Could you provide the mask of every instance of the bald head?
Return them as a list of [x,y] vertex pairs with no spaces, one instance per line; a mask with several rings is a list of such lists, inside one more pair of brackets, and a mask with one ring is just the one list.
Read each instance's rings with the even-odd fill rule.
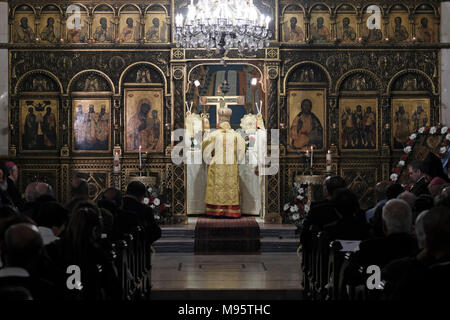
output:
[[39,196],[46,195],[48,195],[53,196],[53,192],[52,188],[49,184],[41,182],[36,185],[36,192],[37,192]]
[[38,185],[38,182],[32,182],[28,184],[25,190],[25,197],[27,202],[34,202],[37,198],[39,196],[36,190],[36,186]]
[[383,208],[382,213],[382,217],[385,228],[386,235],[397,233],[410,233],[412,229],[412,212],[411,208],[407,202],[403,200],[399,199],[392,199],[387,202]]
[[401,193],[397,198],[398,199],[405,200],[403,201],[407,202],[411,209],[412,207],[413,209],[416,199],[417,199],[416,195],[408,191],[405,191]]
[[52,188],[49,184],[42,182],[32,182],[27,185],[27,186],[25,190],[25,197],[27,202],[32,202],[37,201],[35,200],[41,196],[46,195],[48,195],[53,196],[53,192]]
[[33,263],[40,253],[43,247],[43,240],[37,227],[28,223],[21,223],[10,226],[6,231],[4,240],[5,246],[5,261],[8,266],[21,267],[27,269]]

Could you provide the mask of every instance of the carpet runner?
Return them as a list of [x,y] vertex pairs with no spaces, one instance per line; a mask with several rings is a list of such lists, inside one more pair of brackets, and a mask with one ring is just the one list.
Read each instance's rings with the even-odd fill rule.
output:
[[237,219],[201,218],[197,219],[195,230],[195,235],[194,250],[195,254],[221,254],[228,253],[232,254],[253,253],[259,253],[260,249],[260,229],[258,224],[254,217],[245,217]]

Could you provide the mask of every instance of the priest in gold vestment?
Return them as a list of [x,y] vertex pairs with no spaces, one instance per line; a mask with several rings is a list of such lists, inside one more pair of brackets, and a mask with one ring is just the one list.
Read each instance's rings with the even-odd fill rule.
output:
[[241,217],[240,198],[240,187],[238,163],[245,156],[245,141],[240,134],[234,131],[231,127],[229,123],[232,111],[222,103],[217,111],[218,117],[218,129],[208,135],[202,143],[203,154],[210,157],[207,181],[205,201],[206,205],[206,214],[213,216],[222,216],[236,218]]

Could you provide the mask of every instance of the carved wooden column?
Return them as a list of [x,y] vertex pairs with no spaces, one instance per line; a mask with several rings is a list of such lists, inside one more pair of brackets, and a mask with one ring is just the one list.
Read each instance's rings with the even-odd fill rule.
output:
[[[121,168],[121,164],[122,150],[121,145],[124,145],[120,142],[126,139],[121,140],[121,134],[124,129],[122,118],[121,105],[121,96],[114,96],[113,101],[113,108],[112,112],[113,112],[113,139],[114,144],[113,151],[112,185],[117,188],[121,190],[121,176],[120,172]],[[114,166],[118,164],[115,163],[115,157],[117,154],[119,158],[118,172],[114,172]]]
[[[266,92],[268,97],[267,102],[267,118],[268,144],[271,140],[271,129],[279,129],[280,118],[279,117],[278,92],[279,68],[279,63],[272,62],[265,65],[265,72],[267,88]],[[280,178],[281,176],[280,167],[278,163],[278,169],[276,173],[267,176],[267,203],[266,205],[267,211],[265,215],[265,222],[270,223],[282,223],[282,218],[280,214],[281,210],[280,187],[281,182]],[[271,154],[276,151],[279,152],[279,150],[274,150],[270,147],[267,151]],[[279,148],[279,144],[271,147]]]
[[15,98],[11,98],[10,103],[9,117],[10,121],[9,128],[10,132],[9,137],[9,155],[13,157],[17,156],[17,148],[19,141],[19,126],[14,124],[19,124],[19,100]]
[[61,110],[62,114],[60,119],[62,120],[61,126],[60,137],[61,145],[60,156],[63,157],[69,157],[70,152],[69,149],[70,142],[69,129],[72,127],[70,123],[71,116],[70,112],[72,109],[70,103],[70,99],[68,96],[64,96],[61,100],[62,106]]
[[[186,68],[184,64],[179,64],[175,63],[171,65],[171,72],[173,93],[172,100],[172,130],[180,129],[184,128],[184,91],[185,93],[184,81],[186,74]],[[187,223],[186,206],[186,195],[185,164],[180,165],[172,165],[172,181],[168,182],[173,186],[172,200],[173,206],[173,223]]]

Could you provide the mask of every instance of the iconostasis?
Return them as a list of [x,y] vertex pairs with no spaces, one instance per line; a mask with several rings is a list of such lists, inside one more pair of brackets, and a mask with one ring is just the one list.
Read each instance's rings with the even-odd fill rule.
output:
[[91,197],[97,196],[105,187],[116,186],[124,190],[128,182],[143,174],[163,186],[173,214],[172,223],[186,222],[186,166],[172,163],[170,154],[175,144],[171,139],[173,130],[184,127],[186,103],[192,103],[194,112],[208,114],[211,129],[217,124],[215,97],[220,95],[219,85],[226,79],[230,88],[226,96],[235,97],[231,125],[237,130],[244,115],[256,112],[255,103],[261,103],[266,129],[280,129],[280,166],[277,173],[266,177],[265,212],[259,213],[267,222],[282,223],[281,211],[295,176],[305,170],[305,151],[314,146],[315,167],[318,172],[325,171],[325,156],[329,149],[332,155],[332,171],[345,177],[350,187],[360,196],[363,208],[374,203],[373,186],[380,180],[388,180],[390,171],[401,154],[411,132],[419,126],[439,124],[440,117],[439,1],[353,1],[314,1],[254,0],[259,11],[272,17],[269,27],[273,34],[269,47],[249,53],[232,49],[225,54],[206,50],[177,48],[173,40],[174,14],[186,12],[189,1],[181,0],[148,2],[142,1],[67,2],[60,4],[45,0],[9,1],[10,42],[8,46],[10,63],[10,135],[9,151],[22,170],[20,185],[22,189],[31,181],[42,180],[53,185],[61,202],[68,200],[70,183],[76,174],[89,180]]

